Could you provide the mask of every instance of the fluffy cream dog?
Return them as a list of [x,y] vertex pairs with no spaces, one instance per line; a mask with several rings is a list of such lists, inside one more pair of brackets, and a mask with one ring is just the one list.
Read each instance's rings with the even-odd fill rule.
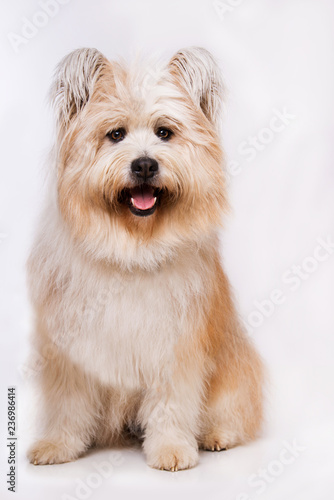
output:
[[255,437],[261,425],[263,372],[260,359],[244,333],[234,308],[228,283],[221,266],[218,248],[218,229],[227,207],[219,129],[222,88],[220,72],[212,56],[203,48],[189,48],[178,52],[164,67],[150,69],[111,62],[95,49],[80,49],[68,55],[57,69],[52,95],[57,114],[57,137],[54,153],[51,192],[29,262],[29,283],[36,316],[34,346],[46,360],[40,371],[42,429],[40,439],[28,452],[29,460],[37,465],[74,461],[92,445],[111,445],[124,435],[135,431],[141,435],[148,464],[152,467],[174,471],[194,466],[198,459],[198,448],[217,451],[243,443]]

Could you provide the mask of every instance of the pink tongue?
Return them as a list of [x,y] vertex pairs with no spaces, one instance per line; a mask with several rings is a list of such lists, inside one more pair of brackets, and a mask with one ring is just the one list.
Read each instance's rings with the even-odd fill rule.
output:
[[155,198],[154,198],[152,190],[148,189],[143,190],[139,189],[137,189],[132,191],[131,196],[135,207],[141,210],[147,210],[153,207],[155,203]]

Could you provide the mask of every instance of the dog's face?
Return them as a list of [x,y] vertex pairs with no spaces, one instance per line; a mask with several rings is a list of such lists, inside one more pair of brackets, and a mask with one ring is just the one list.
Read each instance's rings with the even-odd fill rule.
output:
[[128,266],[135,264],[151,266],[166,258],[180,245],[207,235],[219,224],[222,211],[225,207],[222,159],[218,129],[221,94],[221,86],[219,72],[210,54],[202,49],[194,48],[178,52],[164,69],[128,68],[121,64],[107,61],[97,50],[83,49],[70,54],[59,66],[53,91],[58,113],[58,148],[57,157],[59,206],[63,217],[68,224],[74,237],[96,258],[113,259]]

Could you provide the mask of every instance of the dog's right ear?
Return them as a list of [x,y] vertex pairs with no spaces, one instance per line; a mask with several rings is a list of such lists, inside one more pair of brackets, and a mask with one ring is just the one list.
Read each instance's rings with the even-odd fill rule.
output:
[[173,57],[169,63],[169,69],[178,83],[190,96],[195,104],[201,109],[204,114],[214,125],[219,126],[223,94],[224,94],[224,87],[219,67],[214,58],[206,49],[199,47],[189,47],[178,51]]
[[56,69],[54,82],[51,89],[51,101],[55,108],[56,112],[58,125],[61,130],[65,130],[71,121],[84,107],[88,101],[92,93],[95,84],[102,74],[106,66],[110,64],[103,54],[96,49],[82,48],[74,51],[63,58],[58,65]]

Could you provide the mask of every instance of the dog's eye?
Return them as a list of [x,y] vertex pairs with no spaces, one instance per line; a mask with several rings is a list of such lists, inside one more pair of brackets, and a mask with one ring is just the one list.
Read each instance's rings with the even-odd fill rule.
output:
[[162,127],[161,127],[157,130],[156,134],[159,138],[165,141],[169,140],[173,134],[174,133],[170,130],[166,128]]
[[118,142],[122,141],[125,137],[126,133],[125,129],[121,128],[119,128],[108,133],[107,136],[112,142]]

